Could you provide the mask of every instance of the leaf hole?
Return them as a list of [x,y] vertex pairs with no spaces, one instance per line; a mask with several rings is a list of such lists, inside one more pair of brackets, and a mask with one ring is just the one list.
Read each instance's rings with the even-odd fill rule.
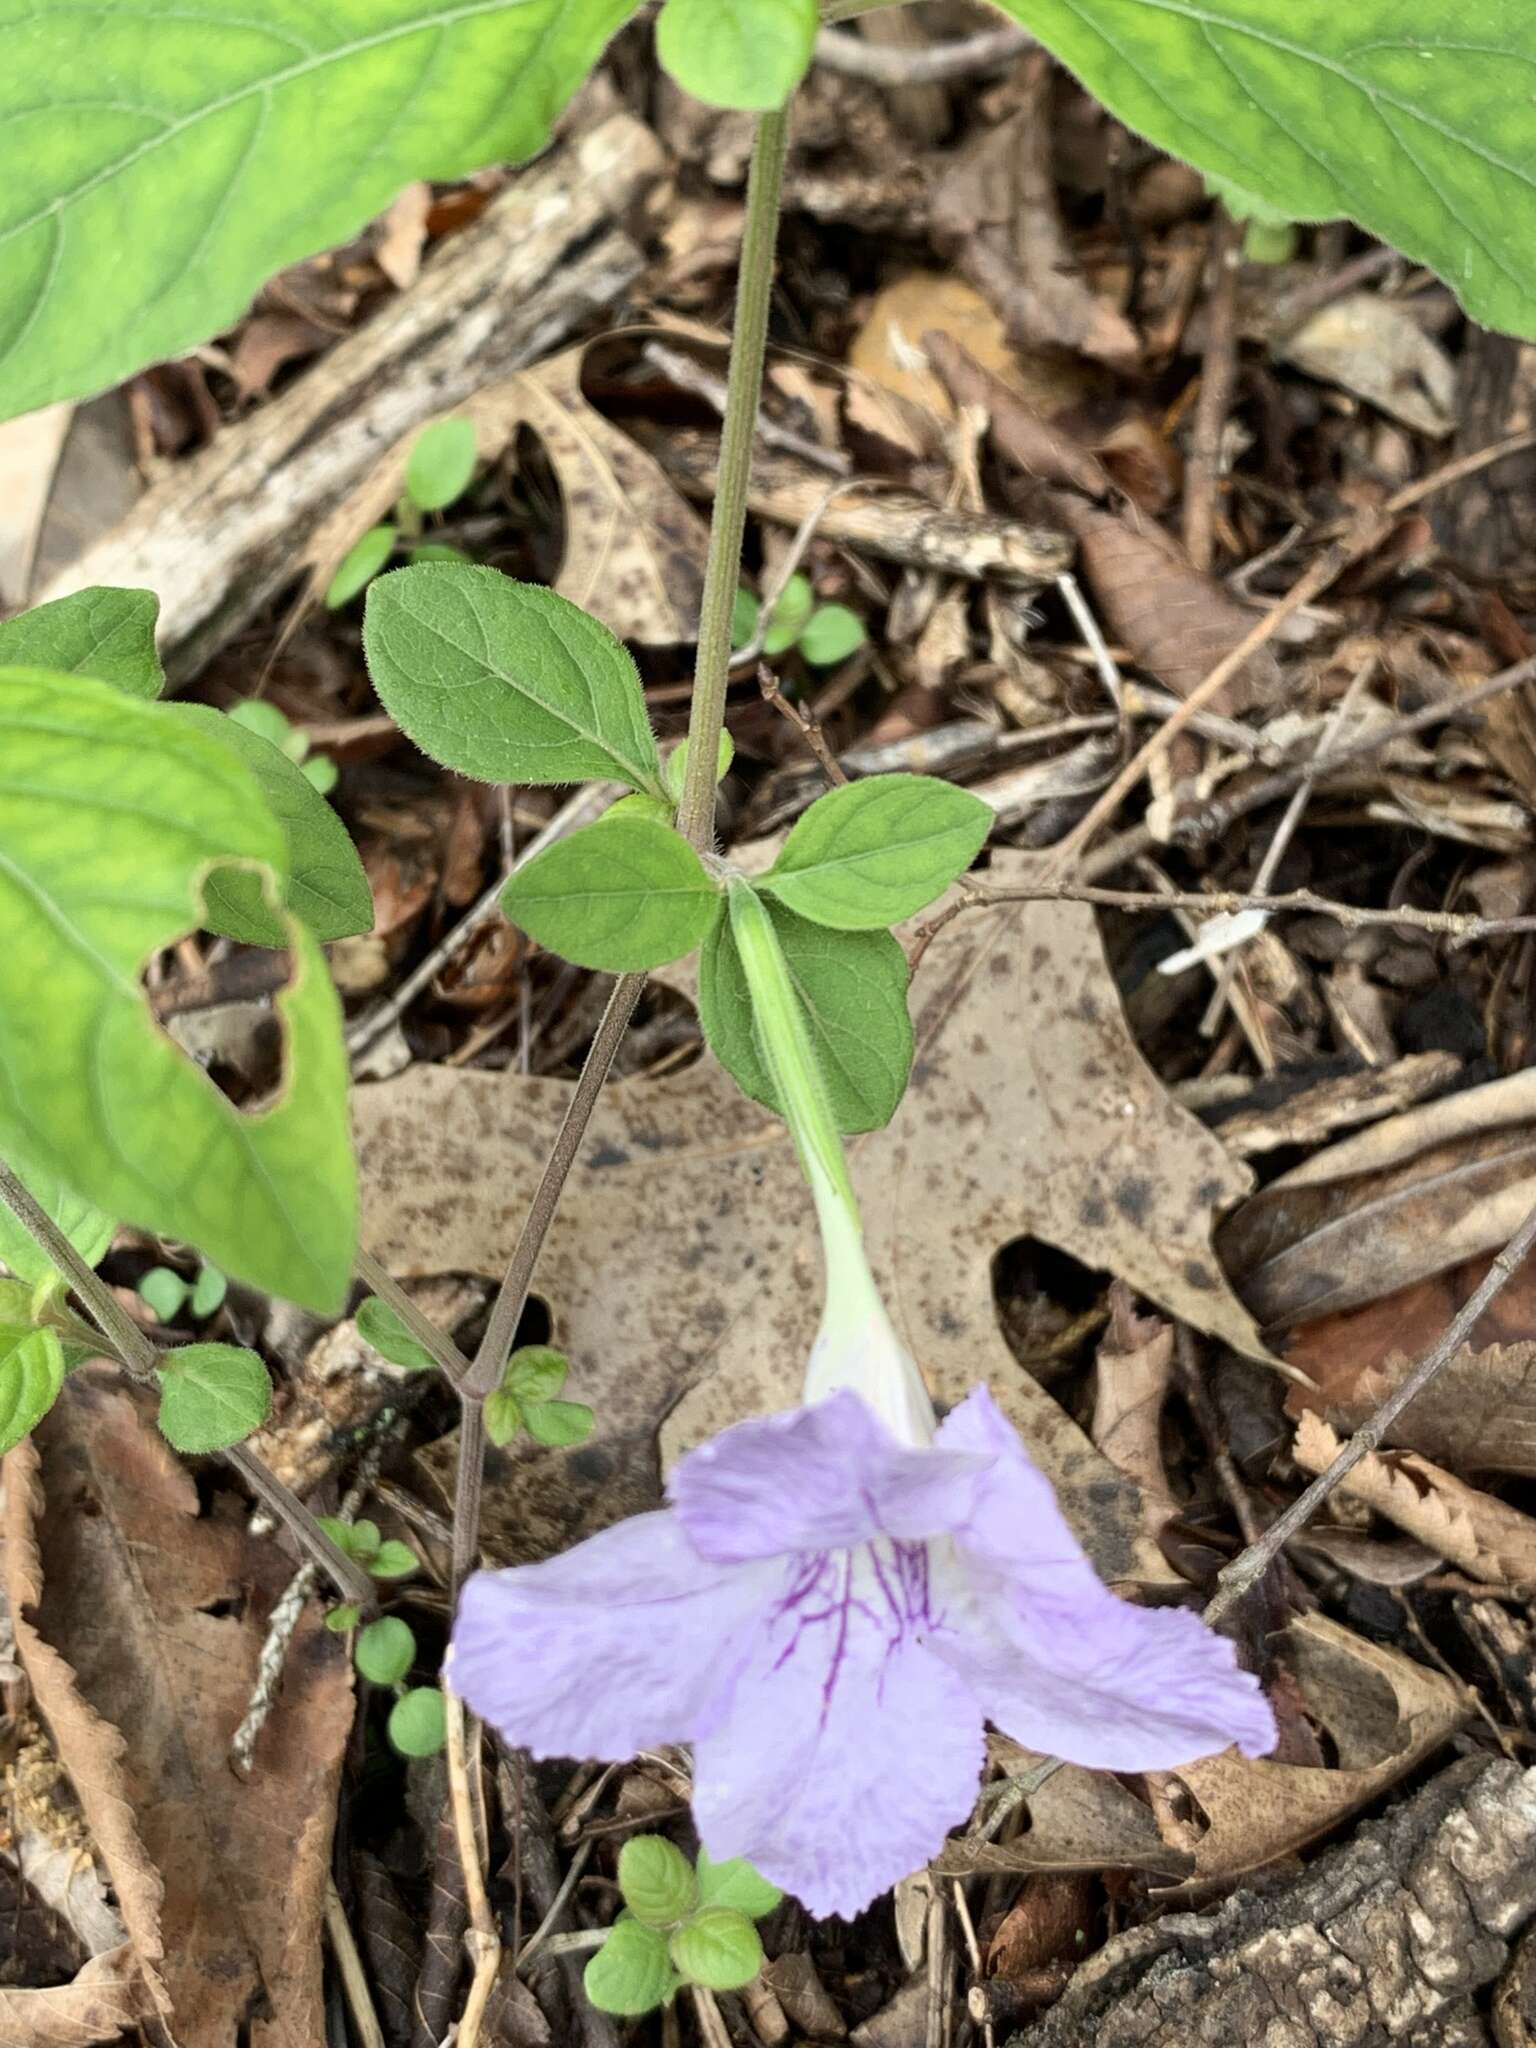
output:
[[242,1591],[218,1597],[208,1602],[200,1603],[197,1611],[210,1618],[240,1620],[244,1618],[247,1606],[246,1596]]
[[1049,1384],[1084,1363],[1108,1318],[1108,1277],[1036,1237],[1019,1237],[1000,1247],[992,1261],[993,1298],[1000,1329],[1016,1360],[1043,1384]]

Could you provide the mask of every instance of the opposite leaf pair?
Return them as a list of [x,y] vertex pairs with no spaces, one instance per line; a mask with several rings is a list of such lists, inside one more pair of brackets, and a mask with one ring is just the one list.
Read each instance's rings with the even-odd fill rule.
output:
[[598,2010],[635,2017],[667,2003],[682,1984],[691,1983],[716,1991],[739,1989],[757,1977],[764,1955],[753,1921],[775,1910],[783,1895],[742,1859],[715,1864],[701,1848],[696,1870],[670,1841],[658,1836],[636,1836],[625,1844],[619,1857],[618,1880],[625,1907],[600,1950],[587,1965],[583,1984]]

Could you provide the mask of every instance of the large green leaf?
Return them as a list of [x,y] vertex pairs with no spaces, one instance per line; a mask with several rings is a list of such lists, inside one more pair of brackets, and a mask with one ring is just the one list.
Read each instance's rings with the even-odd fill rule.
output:
[[545,144],[552,122],[637,0],[290,0],[0,0],[0,130],[6,141],[0,200],[0,417],[104,387],[231,324],[266,277],[316,250],[348,239],[410,180],[455,178],[495,160],[527,158]]
[[378,579],[368,589],[364,634],[366,660],[380,701],[423,752],[466,775],[490,782],[561,783],[613,777],[664,797],[659,756],[635,663],[620,642],[591,615],[545,587],[518,582],[488,567],[435,562],[403,568]]
[[357,1200],[347,1121],[347,1073],[337,1001],[316,942],[297,919],[290,921],[294,976],[276,1004],[285,1035],[284,1080],[276,1103],[258,1113],[240,1113],[155,1024],[138,977],[150,956],[201,922],[205,877],[229,860],[269,870],[279,891],[287,879],[285,837],[235,753],[158,705],[138,702],[97,681],[28,670],[0,670],[0,1086],[0,1157],[10,1146],[108,1213],[196,1245],[228,1273],[323,1311],[341,1307],[357,1241]]
[[31,667],[93,676],[133,695],[152,699],[159,695],[165,680],[155,644],[160,599],[150,590],[92,586],[33,608],[0,625],[0,665]]
[[[6,1163],[90,1266],[95,1267],[109,1248],[116,1229],[115,1221],[63,1184],[56,1175],[25,1157],[13,1143],[6,1145]],[[0,1264],[31,1287],[46,1286],[50,1292],[60,1291],[68,1284],[22,1222],[4,1202],[0,1200]]]
[[1536,9],[1526,0],[998,0],[1004,9],[1047,43],[1117,115],[1162,146],[1297,221],[1346,216],[1445,277],[1475,316],[1491,326],[1536,335],[1536,125],[1530,114],[1536,67]]
[[924,907],[970,866],[994,821],[994,814],[981,798],[937,778],[907,773],[894,773],[840,786],[821,796],[792,828],[761,889],[802,916],[838,930],[872,930],[891,925]]
[[[166,707],[167,715],[196,726],[218,744],[231,747],[256,778],[267,807],[284,829],[288,858],[287,905],[322,942],[370,931],[374,918],[371,890],[360,857],[337,813],[287,754],[258,732],[208,706],[181,704]],[[206,892],[210,928],[259,946],[286,946],[286,921],[267,905],[258,875],[227,870],[209,880]]]
[[60,1338],[53,1329],[0,1325],[0,1456],[9,1451],[31,1431],[52,1406],[64,1381],[66,1362]]

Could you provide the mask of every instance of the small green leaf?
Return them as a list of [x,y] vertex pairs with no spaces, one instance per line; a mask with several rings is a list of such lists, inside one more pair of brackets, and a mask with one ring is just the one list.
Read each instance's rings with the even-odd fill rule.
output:
[[772,870],[758,886],[800,915],[839,930],[870,930],[888,926],[926,906],[971,865],[993,822],[994,813],[980,798],[934,777],[897,773],[842,786],[819,798],[791,830]]
[[[66,1187],[51,1170],[40,1166],[27,1155],[18,1136],[12,1135],[3,1146],[8,1165],[88,1264],[94,1268],[110,1248],[117,1226],[112,1219]],[[0,1264],[30,1287],[60,1292],[66,1284],[51,1260],[5,1203],[0,1200]]]
[[799,638],[798,649],[804,660],[813,666],[828,667],[841,663],[864,645],[867,637],[865,625],[861,618],[848,608],[838,603],[817,607]]
[[349,1523],[336,1517],[322,1516],[317,1518],[321,1527],[343,1553],[359,1562],[364,1562],[376,1555],[380,1547],[380,1533],[376,1523],[368,1518]]
[[662,64],[689,93],[716,106],[748,111],[770,111],[782,105],[794,91],[809,65],[818,24],[817,0],[667,0],[657,24],[657,54]]
[[391,1686],[403,1681],[416,1659],[417,1647],[413,1632],[405,1622],[397,1617],[388,1616],[371,1622],[360,1631],[354,1649],[354,1662],[361,1675],[375,1685]]
[[387,1729],[389,1739],[399,1754],[414,1758],[425,1758],[438,1754],[446,1742],[446,1709],[443,1695],[437,1687],[420,1687],[405,1691],[395,1703],[388,1718]]
[[244,1440],[269,1418],[272,1396],[271,1380],[263,1361],[251,1351],[227,1344],[194,1344],[166,1354],[158,1372],[161,1388],[158,1422],[163,1433],[176,1449],[191,1455],[225,1449]]
[[583,1442],[591,1435],[595,1421],[594,1411],[585,1404],[559,1400],[524,1403],[524,1418],[529,1436],[537,1443],[548,1448],[567,1448]]
[[344,1634],[356,1627],[362,1611],[356,1604],[343,1603],[329,1610],[325,1616],[325,1627],[333,1633]]
[[301,765],[301,770],[305,778],[320,795],[327,796],[336,787],[339,777],[339,771],[335,762],[329,755],[315,754],[305,758]]
[[[689,742],[685,737],[669,754],[664,765],[664,781],[674,803],[681,802],[685,790]],[[717,785],[729,771],[735,755],[734,742],[728,732],[722,731],[719,739],[716,778]]]
[[225,1300],[228,1285],[226,1276],[215,1266],[205,1263],[201,1268],[191,1293],[190,1308],[195,1320],[205,1320],[215,1314]]
[[499,1448],[513,1441],[523,1430],[525,1421],[521,1404],[512,1390],[504,1384],[486,1399],[483,1410],[483,1421],[486,1434],[490,1441]]
[[405,488],[412,503],[422,512],[440,511],[455,502],[466,490],[474,474],[477,452],[476,433],[473,421],[462,417],[450,417],[433,422],[417,437],[408,457]]
[[[292,977],[273,1005],[284,1034],[283,1082],[271,1106],[248,1113],[233,1106],[154,1019],[139,976],[149,958],[202,923],[204,878],[230,862],[269,870],[279,893],[287,881],[287,844],[254,776],[222,737],[217,744],[172,706],[140,702],[92,679],[24,669],[0,669],[0,754],[7,788],[0,825],[0,1155],[52,1174],[96,1206],[145,1230],[190,1243],[238,1278],[326,1314],[339,1310],[354,1267],[357,1211],[339,1002],[317,944],[301,920],[291,921]],[[39,1029],[38,992],[47,990],[48,1028]]]
[[651,821],[635,818],[601,822],[558,840],[511,877],[500,898],[505,915],[545,947],[582,966],[616,972],[644,970],[686,955],[701,941],[717,911],[720,893],[693,848],[673,829]]
[[658,1929],[672,1927],[692,1913],[699,1900],[699,1888],[692,1866],[672,1842],[659,1835],[634,1836],[621,1847],[618,1865],[618,1885],[627,1906],[644,1926]]
[[468,564],[474,559],[463,550],[451,544],[438,541],[425,541],[410,546],[405,550],[411,564],[437,562]]
[[714,1904],[701,1909],[669,1938],[670,1959],[683,1979],[718,1992],[739,1989],[753,1981],[763,1965],[763,1951],[756,1927],[743,1913]]
[[370,1575],[378,1579],[393,1580],[408,1577],[419,1569],[419,1559],[406,1543],[395,1539],[387,1539],[380,1543],[376,1551],[365,1560]]
[[[283,748],[247,725],[202,705],[178,704],[165,707],[167,714],[192,724],[216,743],[228,746],[255,777],[267,807],[283,829],[290,869],[285,901],[321,942],[326,942],[372,930],[374,919],[371,891],[360,857],[341,820]],[[210,928],[247,943],[281,947],[288,943],[286,925],[269,907],[257,876],[227,869],[211,877],[206,891]]]
[[348,551],[338,566],[325,592],[324,602],[327,609],[334,611],[343,608],[357,597],[383,569],[393,554],[399,538],[398,527],[386,521],[364,532]]
[[643,793],[635,792],[619,798],[602,813],[595,823],[603,824],[622,819],[640,819],[661,824],[669,829],[674,825],[676,805],[672,800]]
[[761,610],[760,602],[754,594],[745,588],[738,588],[733,604],[731,638],[733,650],[743,648],[750,644],[755,634]]
[[[800,1000],[837,1126],[846,1134],[881,1128],[892,1118],[905,1090],[913,1054],[913,1034],[908,1005],[908,965],[902,948],[889,932],[835,932],[795,915],[769,898],[763,898]],[[709,1044],[745,1094],[781,1115],[785,1112],[757,1043],[750,995],[728,916],[719,918],[701,948],[698,996],[700,1020]]]
[[754,1920],[762,1918],[775,1910],[783,1899],[783,1892],[760,1875],[748,1860],[740,1857],[716,1864],[701,1846],[697,1866],[701,1905],[729,1908]]
[[90,676],[134,696],[153,700],[166,682],[156,648],[155,632],[159,609],[159,597],[152,591],[93,586],[32,609],[0,624],[0,666],[28,667]]
[[57,1332],[47,1328],[15,1330],[0,1326],[0,1455],[10,1451],[30,1432],[54,1404],[65,1376],[65,1355]]
[[547,1345],[531,1345],[518,1348],[510,1355],[503,1382],[524,1401],[548,1401],[559,1394],[569,1375],[569,1360],[563,1353]]
[[764,639],[763,652],[770,657],[786,652],[797,643],[815,608],[814,590],[807,578],[798,573],[791,576],[775,605]]
[[235,705],[225,714],[229,720],[285,751],[293,735],[293,727],[281,709],[265,699],[251,697]]
[[610,777],[662,796],[659,758],[634,661],[607,628],[550,589],[517,582],[490,568],[433,562],[392,571],[369,588],[363,646],[379,700],[423,753],[469,776],[495,783],[563,783]]
[[171,1323],[186,1304],[192,1291],[185,1279],[168,1267],[157,1266],[148,1270],[137,1283],[136,1291],[161,1323]]
[[436,1359],[411,1333],[396,1311],[379,1297],[370,1296],[360,1306],[356,1315],[356,1326],[362,1338],[392,1364],[409,1371],[429,1371],[435,1369]]
[[665,1937],[636,1919],[622,1919],[614,1924],[601,1948],[588,1961],[582,1979],[587,1998],[600,2011],[624,2017],[640,2016],[659,2008],[671,1997],[679,1982],[670,1962]]

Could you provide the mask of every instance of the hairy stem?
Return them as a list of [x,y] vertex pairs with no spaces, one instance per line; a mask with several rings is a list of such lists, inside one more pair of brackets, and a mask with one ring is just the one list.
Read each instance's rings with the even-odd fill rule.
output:
[[[71,1285],[121,1366],[140,1384],[156,1387],[158,1349],[117,1300],[110,1287],[95,1273],[22,1182],[0,1161],[0,1197]],[[330,1576],[345,1599],[367,1608],[375,1603],[374,1581],[330,1540],[308,1508],[242,1444],[221,1452],[226,1462],[241,1475],[265,1506],[288,1527],[301,1546]]]
[[[738,581],[753,437],[761,393],[788,117],[786,110],[761,116],[756,133],[741,258],[720,466],[713,512],[691,709],[687,776],[677,824],[701,848],[713,837],[716,772],[728,684],[731,618]],[[592,1113],[645,984],[644,974],[626,974],[616,982],[510,1260],[473,1364],[460,1386],[463,1409],[454,1508],[455,1590],[478,1553],[483,1437],[480,1405],[499,1386],[521,1317],[535,1266]]]

